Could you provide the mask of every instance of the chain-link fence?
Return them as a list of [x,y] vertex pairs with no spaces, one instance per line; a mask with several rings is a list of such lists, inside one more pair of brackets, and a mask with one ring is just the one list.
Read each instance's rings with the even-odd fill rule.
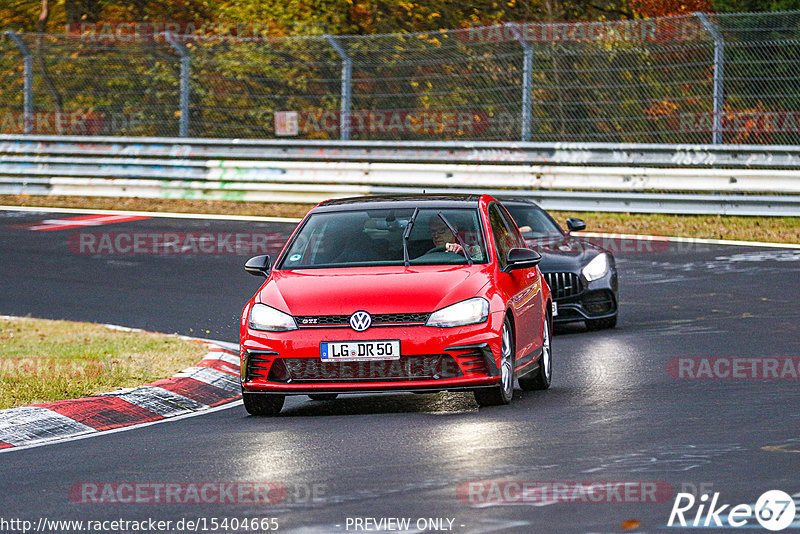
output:
[[0,46],[0,132],[215,137],[382,140],[459,140],[601,142],[798,144],[800,128],[800,12],[760,14],[698,15],[631,21],[545,24],[523,23],[415,34],[284,38],[201,38],[178,34],[138,34],[116,29],[59,35],[5,34]]

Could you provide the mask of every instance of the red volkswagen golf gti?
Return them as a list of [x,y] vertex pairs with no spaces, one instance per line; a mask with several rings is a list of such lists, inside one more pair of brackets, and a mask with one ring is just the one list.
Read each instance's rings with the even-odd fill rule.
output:
[[422,196],[364,197],[327,201],[315,207],[297,227],[272,266],[268,255],[251,258],[244,268],[267,279],[244,307],[240,327],[241,378],[244,406],[253,415],[275,415],[281,411],[286,395],[307,395],[316,400],[335,398],[338,394],[372,392],[425,392],[471,390],[480,406],[507,404],[511,401],[515,377],[523,390],[547,389],[551,380],[551,296],[538,268],[539,254],[529,249],[503,205],[489,196]]

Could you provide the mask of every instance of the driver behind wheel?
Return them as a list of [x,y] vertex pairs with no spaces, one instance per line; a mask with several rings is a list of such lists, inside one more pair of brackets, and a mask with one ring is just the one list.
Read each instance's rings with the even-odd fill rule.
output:
[[429,226],[431,233],[431,238],[434,244],[435,248],[442,248],[444,251],[463,254],[463,247],[459,244],[457,242],[454,235],[443,221],[437,216],[433,216],[429,222]]
[[[428,224],[431,234],[431,239],[434,244],[434,251],[450,252],[466,256],[464,249],[453,233],[438,215],[434,215],[428,220]],[[467,241],[466,245],[472,258],[477,260],[482,256],[480,246],[471,244]],[[458,232],[458,227],[451,221],[453,228]],[[463,237],[461,241],[466,241]]]

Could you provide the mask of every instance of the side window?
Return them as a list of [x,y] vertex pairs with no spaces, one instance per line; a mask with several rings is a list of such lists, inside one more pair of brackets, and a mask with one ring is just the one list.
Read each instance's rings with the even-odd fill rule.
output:
[[524,238],[518,230],[516,225],[513,219],[506,209],[498,206],[501,216],[504,220],[509,232],[513,244],[511,248],[528,248]]
[[492,204],[489,208],[488,213],[494,241],[498,256],[498,262],[501,268],[505,267],[509,251],[517,246],[513,226],[509,226],[507,217],[499,207],[498,204]]

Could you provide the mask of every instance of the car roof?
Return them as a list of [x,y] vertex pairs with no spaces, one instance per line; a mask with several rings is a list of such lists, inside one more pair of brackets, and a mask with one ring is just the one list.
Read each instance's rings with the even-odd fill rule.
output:
[[437,207],[446,208],[477,208],[482,195],[434,195],[422,194],[420,195],[400,195],[366,196],[328,200],[318,205],[313,211],[318,212],[348,211],[356,209],[392,209]]
[[538,209],[543,210],[536,202],[530,199],[525,197],[511,196],[496,196],[495,198],[499,201],[504,204],[510,204],[525,205],[530,207],[534,207]]

